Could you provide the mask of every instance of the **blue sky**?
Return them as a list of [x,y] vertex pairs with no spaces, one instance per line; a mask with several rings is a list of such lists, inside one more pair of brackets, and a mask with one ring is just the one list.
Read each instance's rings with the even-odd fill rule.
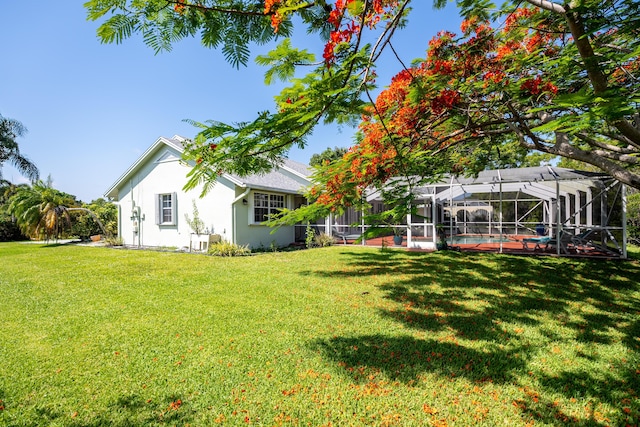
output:
[[[3,63],[0,67],[0,115],[18,120],[27,127],[28,133],[18,141],[22,153],[37,165],[44,179],[50,174],[57,189],[69,193],[86,202],[99,198],[158,137],[178,135],[193,137],[197,131],[183,119],[235,122],[252,120],[257,112],[272,108],[278,86],[265,86],[263,80],[264,68],[252,64],[238,70],[226,63],[219,52],[202,47],[197,40],[185,40],[175,45],[173,50],[156,55],[137,35],[119,44],[102,45],[95,36],[98,23],[87,21],[82,1],[29,0],[31,1],[3,1],[0,37],[3,42]],[[439,31],[445,29],[457,32],[460,20],[453,5],[444,10],[433,11],[430,0],[415,0],[408,28],[398,33],[394,40],[394,46],[405,63],[424,56],[428,41]],[[292,159],[303,162],[328,147],[345,147],[351,144],[353,129],[328,126],[317,129],[304,150],[293,149],[289,154]],[[401,67],[388,51],[380,63],[378,83],[382,88]],[[2,171],[4,178],[14,182],[27,182],[14,169],[5,165]],[[317,56],[321,57],[320,45],[313,40],[302,46],[305,38],[301,36],[294,39],[294,45],[307,48],[317,47]],[[260,45],[252,51],[252,58],[269,50]]]

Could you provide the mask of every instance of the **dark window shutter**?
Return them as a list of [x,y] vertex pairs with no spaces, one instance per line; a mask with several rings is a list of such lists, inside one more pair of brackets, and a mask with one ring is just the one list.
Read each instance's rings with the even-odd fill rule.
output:
[[154,195],[155,205],[155,211],[156,225],[157,225],[161,224],[162,220],[162,197],[159,193]]
[[175,193],[172,193],[171,204],[172,213],[171,222],[172,226],[177,224],[177,193],[173,192]]

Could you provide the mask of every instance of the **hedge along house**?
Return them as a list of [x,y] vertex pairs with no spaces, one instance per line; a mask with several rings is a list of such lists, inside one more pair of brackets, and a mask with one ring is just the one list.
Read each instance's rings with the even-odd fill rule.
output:
[[[205,197],[200,198],[202,187],[186,192],[182,189],[187,180],[186,175],[192,166],[181,160],[186,138],[175,136],[171,138],[160,137],[142,155],[106,192],[104,196],[118,204],[118,234],[125,245],[205,249],[211,241],[221,239],[253,248],[288,245],[296,240],[296,227],[281,227],[275,230],[261,224],[268,215],[284,207],[291,208],[300,201],[302,190],[310,184],[308,177],[310,173],[306,165],[288,160],[280,167],[265,175],[254,175],[243,178],[228,174],[222,175]],[[200,234],[194,234],[185,215],[194,219],[193,203],[197,206],[200,218],[204,223],[205,231]]]
[[450,245],[487,241],[496,243],[497,251],[502,252],[504,242],[516,240],[538,234],[560,243],[553,246],[558,255],[568,255],[572,246],[561,242],[577,242],[579,238],[592,247],[626,258],[626,187],[606,174],[580,171],[547,166],[539,167],[482,171],[476,178],[449,177],[443,181],[416,189],[414,214],[407,217],[407,247],[434,249],[438,238],[438,227],[442,230]]

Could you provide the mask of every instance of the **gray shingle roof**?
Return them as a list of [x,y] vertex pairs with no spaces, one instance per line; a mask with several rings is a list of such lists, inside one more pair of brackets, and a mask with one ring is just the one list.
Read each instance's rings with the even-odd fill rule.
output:
[[294,161],[290,159],[285,159],[284,166],[289,168],[293,170],[306,177],[309,177],[312,173],[313,172],[309,165]]
[[[301,183],[302,178],[295,179],[284,168],[278,168],[262,175],[252,175],[245,177],[232,176],[235,180],[244,184],[244,186],[258,189],[269,190],[276,190],[291,193],[299,193],[307,185]],[[288,166],[286,161],[284,167]]]
[[[268,173],[260,175],[252,175],[245,177],[240,177],[236,175],[230,175],[234,181],[240,183],[244,186],[254,188],[266,190],[273,190],[291,193],[299,193],[305,186],[309,184],[309,178],[311,171],[308,165],[288,159],[285,159],[281,168],[276,168]],[[171,138],[164,138],[165,141],[181,152],[185,151],[183,143],[186,139],[177,135]],[[306,184],[301,183],[302,180],[306,180]]]

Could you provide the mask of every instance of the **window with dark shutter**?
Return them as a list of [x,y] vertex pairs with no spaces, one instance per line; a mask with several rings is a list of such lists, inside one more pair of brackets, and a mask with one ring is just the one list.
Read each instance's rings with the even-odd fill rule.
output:
[[175,225],[177,216],[177,194],[175,193],[156,194],[156,224],[161,225]]

